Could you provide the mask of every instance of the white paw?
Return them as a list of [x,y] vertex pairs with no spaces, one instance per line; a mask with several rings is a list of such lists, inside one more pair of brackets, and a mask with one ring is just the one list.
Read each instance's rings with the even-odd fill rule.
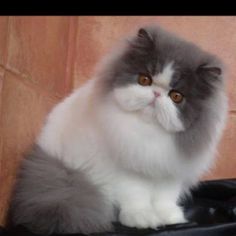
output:
[[167,207],[162,206],[156,207],[156,212],[161,219],[163,223],[163,224],[167,225],[171,224],[175,224],[186,223],[187,221],[184,216],[182,209],[180,207],[176,205],[171,205],[173,206],[165,206]]
[[154,210],[150,209],[131,210],[125,209],[126,210],[121,210],[119,217],[120,222],[124,225],[131,227],[135,227],[140,229],[143,228],[151,228],[155,229],[162,224],[161,221],[161,220],[156,214]]

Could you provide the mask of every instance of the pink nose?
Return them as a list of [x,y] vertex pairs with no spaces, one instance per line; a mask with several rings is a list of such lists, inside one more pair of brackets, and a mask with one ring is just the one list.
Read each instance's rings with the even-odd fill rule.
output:
[[159,97],[160,95],[160,93],[155,91],[154,92],[155,97]]

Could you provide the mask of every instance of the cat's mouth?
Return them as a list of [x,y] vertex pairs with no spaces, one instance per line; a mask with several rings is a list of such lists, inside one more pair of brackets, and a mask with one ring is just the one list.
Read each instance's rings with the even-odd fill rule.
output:
[[155,106],[156,98],[154,97],[153,99],[148,105],[154,108]]

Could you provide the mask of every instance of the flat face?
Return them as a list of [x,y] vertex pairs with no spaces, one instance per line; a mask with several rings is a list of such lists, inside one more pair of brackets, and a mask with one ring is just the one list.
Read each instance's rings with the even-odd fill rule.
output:
[[127,47],[122,55],[116,59],[112,65],[108,70],[107,83],[110,90],[114,90],[116,99],[122,108],[127,111],[142,111],[156,120],[167,130],[173,132],[178,132],[187,129],[198,118],[205,103],[214,93],[214,88],[221,84],[221,69],[219,68],[218,61],[215,57],[203,51],[195,45],[178,38],[171,34],[157,27],[151,27],[149,28],[140,30],[137,35],[130,40]]
[[132,113],[143,118],[148,122],[157,123],[163,127],[166,131],[174,135],[180,147],[185,151],[192,152],[207,143],[211,138],[212,130],[225,114],[225,106],[218,94],[224,91],[224,87],[221,64],[220,60],[214,56],[204,51],[195,45],[180,38],[158,27],[148,27],[140,30],[133,38],[128,40],[126,47],[110,60],[107,67],[103,72],[103,80],[109,94],[113,94],[117,105],[125,112]]

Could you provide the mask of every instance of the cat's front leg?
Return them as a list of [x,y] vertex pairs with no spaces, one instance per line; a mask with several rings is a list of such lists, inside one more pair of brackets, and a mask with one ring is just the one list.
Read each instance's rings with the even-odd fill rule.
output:
[[181,193],[181,185],[180,183],[172,182],[165,182],[155,186],[153,201],[153,205],[157,214],[160,218],[162,222],[163,225],[174,224],[183,223],[187,222],[184,215],[183,210],[177,203]]
[[157,228],[161,224],[161,220],[156,213],[151,203],[151,193],[150,189],[148,185],[141,181],[137,181],[133,179],[127,179],[122,183],[118,184],[116,196],[118,204],[120,209],[119,215],[119,219],[120,223],[126,226],[140,228]]

